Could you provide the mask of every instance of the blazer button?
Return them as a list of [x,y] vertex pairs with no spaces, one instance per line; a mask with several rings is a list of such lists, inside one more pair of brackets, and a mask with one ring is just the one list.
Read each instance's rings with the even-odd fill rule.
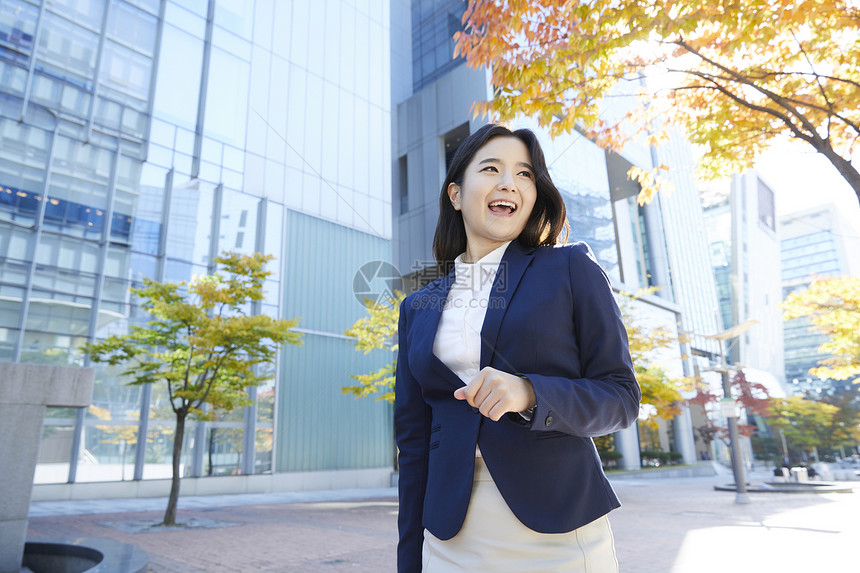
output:
[[552,425],[553,421],[553,419],[551,415],[549,416],[547,416],[545,420],[545,425],[546,427],[550,427]]
[[471,409],[473,413],[478,413],[480,412],[479,408],[475,407],[472,407]]

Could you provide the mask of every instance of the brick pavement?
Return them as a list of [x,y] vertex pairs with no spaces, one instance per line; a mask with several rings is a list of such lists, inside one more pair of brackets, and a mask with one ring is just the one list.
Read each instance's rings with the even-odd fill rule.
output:
[[133,534],[103,526],[102,522],[128,520],[158,520],[164,513],[159,511],[115,514],[74,515],[30,518],[29,537],[45,536],[64,537],[102,537],[136,545],[150,555],[150,570],[154,573],[210,573],[261,572],[392,571],[395,563],[394,548],[396,541],[396,499],[390,498],[334,502],[252,505],[217,508],[180,510],[178,521],[195,517],[239,524],[221,528],[160,531]]
[[[860,570],[855,550],[860,538],[860,482],[852,494],[750,494],[753,504],[735,505],[733,493],[713,491],[713,486],[726,478],[652,479],[642,480],[623,478],[613,482],[625,506],[610,514],[622,573],[798,573]],[[371,499],[180,509],[180,519],[193,517],[238,523],[232,527],[130,534],[100,524],[109,521],[159,519],[161,511],[30,517],[29,536],[97,536],[135,544],[149,553],[151,573],[290,572],[382,572],[395,570],[396,499],[387,497]]]

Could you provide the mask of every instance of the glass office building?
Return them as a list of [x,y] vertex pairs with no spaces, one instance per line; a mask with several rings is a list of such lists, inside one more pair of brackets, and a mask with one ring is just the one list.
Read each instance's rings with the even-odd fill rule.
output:
[[[256,405],[187,428],[184,467],[187,476],[392,467],[391,414],[386,404],[355,400],[340,393],[352,375],[378,368],[392,357],[386,353],[363,357],[342,332],[365,312],[352,293],[353,274],[364,262],[391,259],[389,19],[387,2],[282,2],[269,0],[3,0],[0,13],[0,360],[83,366],[82,343],[125,331],[148,320],[129,290],[145,278],[181,282],[216,270],[214,259],[222,250],[271,253],[276,257],[264,299],[252,311],[286,318],[299,317],[304,346],[284,349],[267,385],[249,391]],[[129,387],[114,369],[98,367],[92,407],[86,411],[50,410],[43,435],[36,483],[55,483],[160,478],[168,476],[174,419],[162,387]]]
[[[785,215],[780,218],[781,227],[780,238],[783,297],[807,289],[813,280],[855,275],[860,271],[860,241],[842,221],[837,208],[833,203]],[[785,366],[786,380],[794,391],[826,392],[841,387],[850,387],[850,381],[822,381],[810,374],[809,370],[818,366],[818,362],[831,356],[818,353],[819,346],[828,340],[825,335],[814,329],[808,318],[798,318],[784,322]]]

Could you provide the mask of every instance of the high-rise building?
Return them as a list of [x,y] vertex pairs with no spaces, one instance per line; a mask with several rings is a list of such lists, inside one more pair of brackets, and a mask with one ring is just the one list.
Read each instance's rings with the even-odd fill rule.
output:
[[[796,291],[805,290],[813,280],[860,274],[860,239],[850,226],[846,225],[834,204],[826,204],[780,217],[780,236],[783,298]],[[826,335],[810,330],[811,324],[808,319],[798,318],[784,322],[785,374],[789,387],[795,390],[823,390],[840,386],[851,382],[823,381],[811,375],[808,370],[817,366],[819,361],[828,357],[818,353],[818,346],[827,340]]]
[[[392,358],[387,352],[364,358],[342,332],[366,312],[353,293],[353,275],[367,262],[391,260],[390,16],[388,2],[301,2],[201,0],[3,0],[0,13],[0,360],[83,365],[81,345],[147,321],[130,289],[145,278],[182,282],[215,270],[214,257],[224,250],[275,254],[264,300],[252,310],[276,317],[299,317],[305,345],[283,349],[268,385],[249,391],[255,405],[188,428],[183,466],[187,477],[317,471],[263,487],[314,487],[304,475],[340,485],[387,484],[394,454],[390,408],[386,404],[342,395],[351,375],[374,370]],[[114,368],[99,367],[90,411],[50,410],[46,422],[36,482],[57,484],[168,477],[173,418],[162,386],[129,387]]]
[[778,306],[781,301],[778,228],[775,216],[774,193],[755,171],[748,171],[743,174],[737,175],[711,195],[718,198],[707,205],[705,211],[706,229],[711,251],[711,262],[716,280],[723,326],[727,329],[751,320],[757,321],[752,328],[740,336],[726,349],[730,363],[741,363],[750,379],[771,387],[775,393],[779,393],[785,380],[782,341],[782,313]]

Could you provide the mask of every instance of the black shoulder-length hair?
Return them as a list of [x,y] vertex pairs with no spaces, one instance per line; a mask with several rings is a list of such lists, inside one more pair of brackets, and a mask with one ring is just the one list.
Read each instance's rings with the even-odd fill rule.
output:
[[[462,213],[453,207],[446,191],[452,182],[462,187],[466,169],[479,149],[495,137],[516,137],[524,143],[529,152],[534,171],[537,194],[531,215],[518,239],[523,246],[530,247],[556,244],[567,240],[569,232],[565,205],[560,193],[551,180],[542,150],[535,134],[529,129],[512,130],[497,124],[486,124],[468,137],[459,147],[454,155],[440,194],[440,211],[433,242],[433,253],[440,270],[447,274],[453,266],[454,259],[466,250],[466,236]],[[559,238],[564,230],[564,237]]]

